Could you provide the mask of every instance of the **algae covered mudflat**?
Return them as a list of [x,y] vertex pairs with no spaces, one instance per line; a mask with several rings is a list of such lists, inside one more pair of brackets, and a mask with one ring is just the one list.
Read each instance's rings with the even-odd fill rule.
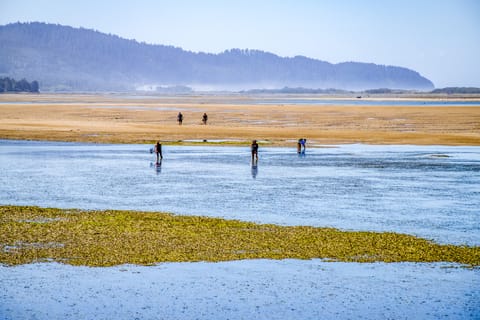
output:
[[55,261],[74,265],[107,266],[126,264],[148,265],[164,262],[218,261],[267,258],[272,259],[310,259],[317,258],[335,261],[358,262],[452,262],[474,266],[480,265],[480,247],[442,245],[408,235],[392,233],[358,232],[348,232],[330,228],[318,228],[303,226],[289,227],[194,216],[179,216],[155,212],[117,211],[89,211],[17,206],[1,206],[0,243],[2,247],[0,254],[0,262],[13,265],[36,262]]

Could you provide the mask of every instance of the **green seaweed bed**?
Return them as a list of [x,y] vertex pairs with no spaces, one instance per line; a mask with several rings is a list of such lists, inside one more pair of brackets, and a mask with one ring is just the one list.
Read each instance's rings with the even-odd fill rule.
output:
[[0,206],[0,264],[15,265],[37,262],[52,261],[75,265],[98,266],[110,266],[124,264],[150,265],[163,262],[223,261],[245,259],[308,259],[317,258],[329,261],[362,262],[452,262],[474,267],[480,265],[480,247],[474,247],[437,244],[431,241],[404,234],[390,233],[341,231],[337,229],[302,226],[291,227],[194,216],[183,216],[157,212],[117,211],[91,211],[68,209],[43,208],[26,206]]

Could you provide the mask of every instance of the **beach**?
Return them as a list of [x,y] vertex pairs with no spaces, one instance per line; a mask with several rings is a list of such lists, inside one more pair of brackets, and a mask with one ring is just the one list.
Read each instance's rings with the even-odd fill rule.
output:
[[[478,265],[478,222],[480,158],[480,98],[442,96],[380,97],[283,95],[207,94],[171,96],[110,94],[0,94],[0,226],[4,228],[0,269],[0,319],[77,319],[289,319],[410,319],[479,319],[480,275]],[[163,143],[164,160],[158,165],[149,150],[158,139]],[[259,163],[251,164],[249,145],[254,138],[260,142]],[[296,154],[297,139],[307,138],[306,154]],[[176,122],[179,111],[185,116],[181,126]],[[208,114],[208,125],[202,125],[203,112]]]
[[[356,102],[361,99],[353,97],[342,97],[302,96],[303,102],[298,104],[296,96],[255,96],[244,94],[157,96],[144,96],[113,94],[6,94],[0,96],[0,138],[109,143],[151,143],[157,140],[167,143],[196,143],[201,142],[239,144],[246,144],[255,138],[265,145],[280,146],[294,146],[298,138],[306,138],[310,146],[354,143],[375,144],[450,145],[480,145],[480,104],[447,106],[444,101],[465,101],[460,97],[448,100],[444,98],[422,96],[416,99],[417,103],[411,104],[412,99],[386,98],[361,98],[362,104]],[[176,121],[179,111],[184,115],[183,125],[178,125]],[[209,119],[207,125],[202,125],[202,114],[207,112]],[[378,99],[387,99],[385,103],[378,104]],[[328,99],[329,103],[321,104],[322,99]]]

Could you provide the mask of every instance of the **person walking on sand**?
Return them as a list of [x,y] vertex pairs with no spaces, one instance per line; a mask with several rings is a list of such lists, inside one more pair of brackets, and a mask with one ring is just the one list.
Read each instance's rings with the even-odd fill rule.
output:
[[205,125],[207,124],[208,116],[206,113],[204,113],[202,118],[202,122],[204,126]]
[[183,120],[183,116],[181,112],[179,112],[177,116],[177,120],[179,125],[182,125]]
[[162,151],[162,145],[159,140],[157,142],[154,148],[155,153],[157,158],[156,162],[158,165],[163,158]]
[[257,162],[258,160],[258,144],[256,140],[253,140],[251,146],[252,163]]

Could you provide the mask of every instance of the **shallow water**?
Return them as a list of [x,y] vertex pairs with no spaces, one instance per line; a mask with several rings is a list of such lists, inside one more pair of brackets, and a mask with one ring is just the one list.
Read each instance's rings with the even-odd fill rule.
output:
[[219,263],[165,263],[155,266],[139,266],[125,265],[109,268],[76,267],[54,263],[32,264],[13,267],[0,266],[0,318],[5,320],[28,319],[46,320],[57,319],[241,319],[273,320],[282,319],[371,319],[375,320],[394,319],[459,319],[479,319],[480,302],[480,269],[452,268],[451,264],[431,263],[376,263],[368,264],[346,263],[328,263],[317,260],[245,260]]
[[449,100],[447,99],[443,100],[439,99],[433,100],[405,99],[390,100],[368,99],[323,99],[301,98],[259,98],[251,97],[249,99],[230,101],[231,103],[264,105],[304,105],[327,106],[407,106],[411,107],[426,106],[446,106],[450,107],[459,106],[480,106],[480,100]]
[[[480,106],[480,100],[475,100],[471,99],[467,100],[443,99],[421,100],[423,99],[371,99],[367,98],[363,99],[334,99],[303,97],[276,97],[248,95],[237,98],[234,96],[224,98],[205,95],[199,99],[200,103],[217,104],[237,104],[242,105],[246,104],[265,105],[303,105],[326,106],[404,106],[408,107],[431,106],[459,107],[476,106]],[[130,105],[94,105],[90,108],[103,109],[118,109],[141,110],[147,109],[150,110],[161,110],[166,111],[187,110],[182,106],[181,108],[173,106],[158,106],[154,107],[141,105],[134,106]],[[71,101],[46,101],[0,101],[0,105],[7,104],[60,104],[71,103]],[[161,99],[163,96],[126,96],[125,99]],[[164,96],[167,100],[172,97]],[[189,98],[188,94],[182,98]]]
[[161,166],[156,166],[148,145],[118,145],[17,141],[0,140],[0,204],[33,205],[67,208],[100,209],[124,209],[166,211],[182,214],[204,215],[287,225],[329,226],[351,230],[392,231],[413,234],[443,243],[480,245],[480,147],[342,145],[334,148],[309,148],[305,156],[299,156],[292,148],[260,148],[258,167],[251,167],[248,147],[164,146],[164,159]]

